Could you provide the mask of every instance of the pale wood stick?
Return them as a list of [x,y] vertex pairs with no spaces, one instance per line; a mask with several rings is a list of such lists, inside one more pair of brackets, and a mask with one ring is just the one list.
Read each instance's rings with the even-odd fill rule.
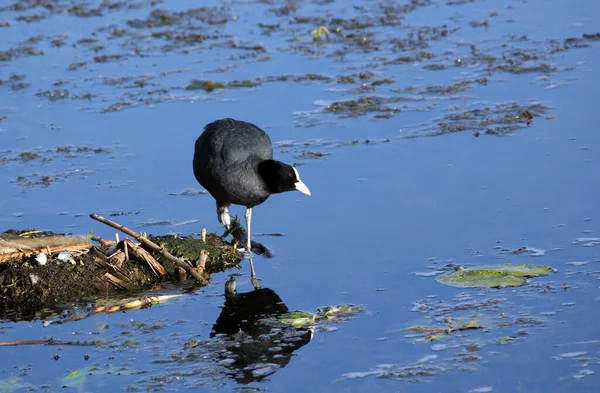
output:
[[183,294],[173,294],[171,295],[145,296],[145,297],[131,301],[121,305],[117,305],[109,307],[105,306],[98,306],[94,311],[84,315],[77,316],[67,319],[52,322],[45,325],[45,327],[51,324],[61,324],[73,321],[78,321],[102,312],[107,314],[116,312],[136,309],[148,305],[161,303],[171,299],[183,296]]
[[82,243],[80,244],[74,244],[55,246],[48,246],[41,248],[33,250],[34,249],[23,252],[19,252],[8,254],[0,254],[0,263],[10,260],[14,259],[18,259],[31,254],[35,252],[46,252],[48,255],[52,253],[59,252],[63,251],[68,248],[70,250],[85,250],[90,248],[90,243]]
[[49,345],[65,345],[88,346],[95,346],[97,342],[91,341],[56,340],[51,338],[46,340],[21,340],[4,342],[0,342],[0,347],[5,346],[11,346],[34,345],[38,344]]

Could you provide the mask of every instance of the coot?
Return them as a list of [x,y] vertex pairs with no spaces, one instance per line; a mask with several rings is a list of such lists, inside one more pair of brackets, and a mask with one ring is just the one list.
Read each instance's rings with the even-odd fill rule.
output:
[[[298,172],[294,167],[279,161],[273,160],[273,153],[271,141],[267,133],[256,125],[246,122],[229,118],[215,121],[205,126],[204,131],[196,141],[193,163],[194,174],[198,182],[215,198],[219,222],[228,229],[230,225],[229,204],[246,206],[245,216],[247,229],[247,241],[246,252],[251,255],[251,222],[252,208],[262,203],[272,194],[296,190],[311,196],[310,190],[300,179]],[[251,274],[254,278],[254,268]]]

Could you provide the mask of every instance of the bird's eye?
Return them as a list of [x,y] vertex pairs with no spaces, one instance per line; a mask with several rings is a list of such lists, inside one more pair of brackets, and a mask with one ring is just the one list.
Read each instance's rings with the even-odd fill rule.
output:
[[294,175],[290,172],[289,174],[288,172],[288,177],[292,178],[293,176]]

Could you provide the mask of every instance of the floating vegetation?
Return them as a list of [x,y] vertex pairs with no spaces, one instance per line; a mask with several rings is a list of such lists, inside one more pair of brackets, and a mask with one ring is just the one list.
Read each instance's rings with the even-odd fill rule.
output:
[[431,120],[430,124],[422,126],[407,138],[411,138],[427,136],[436,136],[451,133],[467,131],[472,132],[478,132],[489,135],[505,135],[527,127],[536,119],[544,115],[551,108],[541,103],[534,103],[526,105],[522,105],[512,103],[502,103],[492,104],[478,108],[458,109],[452,113],[443,115],[442,117]]
[[444,95],[451,95],[460,92],[471,90],[474,82],[481,84],[487,83],[487,78],[483,78],[477,81],[473,80],[466,80],[458,82],[452,85],[436,85],[414,86],[403,88],[394,89],[393,91],[398,93],[413,94],[418,94],[423,95],[428,94],[435,95],[439,94]]
[[69,95],[69,91],[65,89],[64,90],[58,89],[54,90],[41,91],[35,94],[39,97],[41,98],[45,98],[52,102],[66,99]]
[[[341,90],[334,90],[345,97],[328,97],[331,103],[322,111],[315,111],[296,125],[308,127],[325,121],[327,114],[351,118],[371,114],[373,119],[390,119],[402,111],[429,111],[439,106],[435,98],[472,101],[474,97],[456,96],[461,92],[488,85],[498,73],[545,75],[571,69],[554,64],[555,53],[597,45],[599,33],[591,31],[576,37],[558,38],[536,41],[526,36],[509,36],[496,40],[439,44],[464,27],[452,19],[445,24],[412,26],[402,22],[409,13],[433,3],[428,0],[417,0],[399,5],[388,3],[365,4],[353,9],[351,15],[335,15],[316,9],[307,10],[296,2],[277,7],[258,5],[275,20],[241,24],[234,7],[217,5],[172,10],[155,0],[142,0],[130,2],[97,2],[75,5],[67,1],[45,6],[22,0],[0,7],[7,20],[25,21],[31,24],[56,16],[90,19],[91,24],[79,35],[31,32],[29,36],[0,53],[0,61],[6,62],[38,55],[55,56],[59,48],[72,46],[79,49],[66,66],[74,74],[59,88],[39,88],[37,96],[50,100],[89,100],[82,110],[108,113],[175,100],[194,100],[193,90],[213,92],[236,88],[258,88],[269,82],[335,81],[340,85],[357,83],[352,96]],[[358,67],[342,68],[338,75],[268,76],[243,73],[245,79],[210,80],[202,78],[185,81],[171,76],[163,56],[174,51],[184,56],[213,49],[222,56],[222,62],[210,66],[222,72],[240,69],[251,63],[268,61],[290,55],[330,58],[334,62],[359,55],[361,63]],[[415,130],[415,134],[431,136],[462,131],[483,134],[503,135],[523,128],[528,122],[527,110],[535,119],[539,114],[522,105],[524,112],[504,107],[506,103],[489,102],[486,108],[456,108],[434,122]],[[397,87],[389,92],[362,97],[358,95],[384,89],[400,80],[397,76],[409,67],[429,71],[460,67],[464,69],[464,80],[448,85],[433,84],[414,87]],[[117,84],[120,88],[98,94],[95,88],[96,79],[81,71],[94,67],[95,74],[111,74],[102,70],[114,63],[135,64],[149,57],[154,58],[157,72],[146,79],[120,73],[124,81]],[[483,19],[469,22],[471,27],[494,26],[498,23],[497,14],[491,13]],[[27,89],[27,82],[9,79],[0,80],[0,85],[15,91]],[[266,44],[255,33],[255,28],[279,42]],[[427,94],[426,105],[406,106],[397,103],[421,100]],[[193,64],[187,71],[202,74],[207,71],[204,65]],[[239,30],[233,38],[224,26],[235,22]],[[122,17],[103,20],[118,12]],[[394,28],[393,37],[385,32]],[[12,28],[7,21],[1,27]],[[496,105],[504,114],[496,113]],[[135,71],[139,67],[124,67]],[[16,68],[8,71],[21,72]]]
[[312,31],[311,30],[312,39],[315,41],[319,41],[323,39],[323,36],[329,38],[330,33],[326,26],[320,26],[320,27]]
[[26,162],[37,160],[40,160],[47,163],[59,158],[68,159],[72,159],[89,156],[93,154],[111,154],[119,146],[79,146],[65,145],[47,149],[39,149],[22,151],[8,150],[0,151],[0,165],[11,163]]
[[330,322],[334,322],[343,321],[352,316],[365,310],[363,306],[359,305],[345,304],[347,305],[327,306],[323,306],[318,308],[317,317],[318,320],[326,320]]
[[13,91],[19,91],[28,88],[30,84],[23,82],[26,77],[22,74],[15,74],[13,73],[7,80],[0,79],[0,87],[7,87]]
[[204,90],[207,92],[211,92],[216,89],[221,89],[225,87],[225,84],[222,82],[218,82],[207,80],[192,80],[188,86],[187,85],[186,90],[197,90],[199,89]]
[[291,81],[295,82],[310,81],[320,81],[329,82],[332,78],[325,75],[321,75],[312,73],[294,75],[286,74],[262,77],[251,80],[235,80],[230,82],[206,80],[193,80],[187,85],[186,90],[205,90],[207,93],[217,89],[232,88],[251,88],[259,86],[264,83],[281,82],[286,82]]
[[13,183],[23,188],[46,187],[58,182],[63,182],[72,177],[78,176],[84,178],[91,174],[92,172],[82,169],[75,169],[70,171],[54,172],[45,174],[35,173],[20,175],[13,181]]
[[365,115],[369,113],[381,113],[393,115],[402,111],[398,107],[391,105],[402,100],[398,97],[365,96],[355,100],[337,101],[328,105],[323,109],[327,112],[333,113],[341,116],[353,118]]
[[545,250],[535,248],[526,246],[522,246],[512,251],[513,254],[515,254],[530,253],[531,256],[536,257],[545,256],[546,254]]
[[527,282],[527,278],[545,276],[556,271],[548,266],[516,265],[504,264],[506,265],[498,265],[467,268],[458,267],[454,272],[437,278],[437,281],[445,284],[461,288],[500,288],[521,286]]
[[128,26],[139,29],[165,27],[169,26],[186,25],[189,27],[195,22],[200,22],[212,25],[225,24],[232,18],[227,7],[202,7],[200,8],[194,8],[179,12],[161,9],[156,9],[152,10],[146,19],[131,19],[126,22]]
[[315,323],[316,319],[316,315],[308,312],[302,311],[295,311],[280,315],[278,318],[278,322],[282,324],[289,325],[298,328],[302,327],[311,326]]
[[[519,307],[505,296],[495,297],[492,292],[484,289],[461,292],[450,298],[442,298],[432,295],[415,302],[411,311],[416,314],[414,321],[406,323],[403,329],[388,329],[388,338],[407,344],[409,348],[421,345],[427,355],[413,357],[410,353],[403,357],[404,361],[399,364],[392,363],[377,365],[365,371],[349,372],[342,374],[341,379],[376,378],[391,378],[417,382],[428,379],[442,373],[453,371],[473,372],[503,345],[516,345],[535,333],[550,326],[550,319],[556,312],[541,312],[531,315],[532,310],[526,307]],[[546,276],[554,271],[550,268],[543,266],[519,265],[499,265],[492,267],[482,267],[483,275],[496,277],[498,271],[507,271],[517,279],[534,276]],[[551,293],[547,284],[529,286],[517,289],[519,296],[529,297],[536,293],[543,294]],[[469,278],[479,279],[476,268],[471,268],[470,273],[464,274],[466,269],[458,269],[457,275],[463,274]],[[566,353],[575,358],[585,355]],[[488,288],[488,284],[475,286],[479,288]],[[502,292],[508,294],[514,292]]]

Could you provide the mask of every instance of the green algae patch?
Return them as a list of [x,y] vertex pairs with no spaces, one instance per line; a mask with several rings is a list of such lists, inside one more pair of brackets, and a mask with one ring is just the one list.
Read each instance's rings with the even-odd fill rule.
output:
[[263,323],[270,326],[285,325],[297,328],[311,327],[323,323],[327,324],[332,323],[344,322],[356,314],[364,311],[364,307],[350,304],[342,304],[344,305],[327,306],[319,307],[316,313],[298,310],[284,313],[275,318],[266,318],[262,320]]
[[328,306],[318,307],[317,318],[320,319],[331,319],[346,318],[354,315],[363,311],[364,311],[364,307],[359,305],[345,304],[346,305]]
[[459,267],[451,273],[437,278],[438,281],[447,285],[463,288],[493,288],[516,287],[525,284],[528,278],[534,277],[545,276],[556,271],[549,266],[538,266],[521,264],[517,265],[506,264],[504,265],[494,265],[471,268],[466,268]]
[[407,331],[419,333],[433,334],[437,334],[444,333],[448,330],[445,327],[439,326],[421,325],[418,325],[407,328]]
[[485,327],[478,322],[478,319],[471,319],[465,322],[463,321],[455,321],[452,317],[447,317],[445,320],[446,326],[420,325],[412,326],[406,329],[407,331],[416,333],[425,334],[424,340],[427,342],[440,339],[445,335],[449,335],[456,331],[464,331],[469,330],[484,329]]
[[[181,259],[194,262],[200,261],[202,253],[206,253],[205,266],[205,270],[210,273],[220,272],[238,264],[241,260],[240,253],[231,244],[226,242],[219,236],[212,234],[208,234],[203,242],[200,236],[176,236],[172,235],[156,236],[150,236],[151,240],[169,250],[171,254]],[[161,262],[167,262],[165,258],[161,256],[158,260]]]
[[190,84],[186,88],[186,90],[204,90],[207,92],[211,92],[217,89],[221,89],[225,87],[225,84],[222,82],[207,80],[192,80]]
[[279,321],[284,324],[290,325],[294,327],[299,328],[309,326],[314,324],[316,320],[316,315],[309,312],[301,311],[295,311],[286,313],[279,316]]

